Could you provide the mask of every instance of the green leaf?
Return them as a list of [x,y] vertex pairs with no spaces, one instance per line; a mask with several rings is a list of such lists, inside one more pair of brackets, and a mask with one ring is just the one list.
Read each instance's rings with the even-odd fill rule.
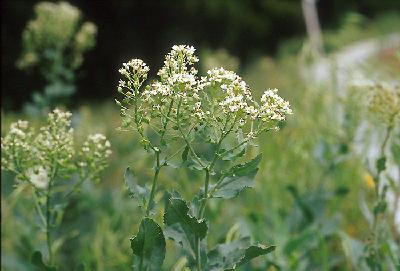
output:
[[[204,171],[204,167],[196,160],[198,159],[193,158],[191,154],[189,154],[187,158],[188,158],[183,164],[183,165],[192,170]],[[199,158],[202,162],[203,164],[207,164],[200,158]]]
[[32,254],[31,259],[31,263],[41,271],[55,271],[58,270],[54,267],[48,266],[43,262],[42,255],[40,251],[36,251]]
[[171,197],[168,201],[165,210],[164,219],[164,223],[166,226],[165,233],[168,238],[172,239],[183,247],[183,249],[190,251],[194,254],[197,248],[197,240],[201,240],[205,238],[207,233],[208,228],[207,224],[205,220],[197,220],[197,218],[189,214],[189,208],[186,202],[180,198],[175,198]]
[[227,199],[232,198],[238,196],[241,191],[245,188],[253,188],[255,185],[255,177],[257,173],[259,168],[259,164],[262,158],[262,154],[259,155],[247,163],[235,165],[224,173],[223,172],[222,181],[218,183],[211,189],[212,193],[211,196],[217,198],[222,198]]
[[153,220],[149,218],[144,218],[141,222],[138,233],[135,237],[131,238],[131,248],[133,253],[136,257],[135,264],[139,270],[156,271],[160,271],[165,257],[166,250],[165,246],[166,246],[164,235],[162,230],[160,226]]
[[212,271],[223,270],[232,270],[243,264],[249,262],[250,260],[259,256],[267,254],[271,252],[275,249],[275,246],[267,246],[259,244],[254,245],[250,245],[250,237],[245,237],[236,241],[228,243],[222,244],[217,245],[215,249],[211,250],[208,254],[208,270]]
[[384,171],[386,168],[386,157],[382,156],[384,157],[381,157],[377,160],[376,165],[376,166],[378,173]]
[[235,268],[240,261],[244,255],[246,247],[250,245],[250,237],[245,237],[233,242],[222,244],[217,245],[214,249],[209,252],[207,256],[208,258],[208,271],[221,270],[227,270]]
[[398,164],[400,164],[400,136],[398,142],[393,142],[392,146],[391,147],[392,156],[394,161]]
[[380,201],[375,205],[373,210],[374,214],[377,214],[375,215],[382,213],[384,213],[387,207],[387,205],[386,201],[380,200],[382,201]]
[[246,263],[255,258],[259,256],[268,254],[273,251],[274,251],[276,247],[272,245],[255,244],[257,245],[252,245],[250,246],[246,249],[244,257],[241,260],[238,265],[239,266]]
[[131,197],[137,199],[139,203],[138,203],[140,207],[141,207],[145,206],[148,198],[149,198],[150,192],[148,188],[143,186],[138,185],[137,180],[130,168],[128,167],[125,172],[124,175],[124,179],[125,185],[128,189]]
[[[246,144],[243,144],[242,147],[241,147],[236,150],[226,152],[222,158],[222,160],[227,161],[233,161],[238,158],[242,157],[246,152]],[[220,152],[220,153],[224,153],[225,150],[223,148]]]
[[186,146],[182,153],[182,161],[185,162],[187,161],[189,150],[189,145],[186,145]]

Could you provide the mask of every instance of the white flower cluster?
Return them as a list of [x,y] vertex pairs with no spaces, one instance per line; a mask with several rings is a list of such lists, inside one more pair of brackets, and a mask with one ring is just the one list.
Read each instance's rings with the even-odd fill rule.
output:
[[99,174],[106,166],[108,157],[111,155],[112,151],[110,150],[111,144],[103,134],[92,134],[94,135],[89,135],[87,140],[83,144],[80,155],[80,160],[79,165],[81,168],[85,168],[86,171],[91,173],[91,178],[95,180],[99,180]]
[[[177,82],[178,79],[183,79],[184,75],[197,75],[197,70],[191,66],[189,71],[189,66],[193,65],[200,60],[195,55],[195,48],[191,46],[183,45],[174,45],[171,51],[165,58],[164,65],[158,72],[158,76],[160,76],[161,80],[165,82],[166,81],[172,83]],[[186,82],[189,79],[185,79]]]
[[96,27],[93,23],[87,22],[82,23],[82,15],[79,9],[66,2],[55,3],[44,1],[36,4],[34,8],[35,14],[35,18],[28,23],[23,33],[23,53],[18,62],[19,68],[26,68],[41,64],[42,61],[49,61],[48,50],[54,50],[63,55],[66,51],[72,54],[62,60],[64,61],[71,61],[71,64],[74,69],[81,65],[83,57],[83,53],[93,47],[95,43],[95,38],[97,31]]
[[[260,103],[255,102],[249,87],[243,79],[234,72],[219,68],[215,68],[208,71],[206,77],[198,78],[198,71],[192,66],[200,60],[195,56],[195,50],[192,46],[182,45],[174,45],[170,53],[166,55],[164,65],[158,72],[159,80],[149,84],[137,97],[125,95],[124,104],[117,102],[121,107],[121,115],[135,120],[138,130],[142,130],[141,121],[145,119],[148,124],[154,118],[159,119],[152,122],[153,127],[160,123],[165,123],[164,119],[171,119],[178,124],[184,122],[184,126],[190,126],[203,124],[207,126],[207,123],[213,127],[221,127],[220,123],[234,123],[237,127],[236,131],[247,122],[261,122],[265,126],[270,124],[275,126],[277,122],[285,120],[285,116],[292,113],[289,103],[279,96],[276,89],[268,89],[262,96]],[[138,81],[136,74],[141,74],[144,69],[147,76],[148,69],[141,60],[135,60],[136,65],[130,65],[128,70],[125,63],[120,72],[125,78],[131,78]],[[117,89],[124,94],[123,89],[131,90],[131,86],[125,81],[121,81]],[[133,123],[128,121],[126,123]]]
[[[103,135],[99,134],[89,136],[81,151],[84,155],[80,155],[75,150],[73,134],[73,130],[70,126],[72,113],[56,109],[48,115],[47,125],[41,127],[39,132],[35,135],[33,131],[29,130],[28,122],[19,120],[11,125],[9,133],[3,138],[1,138],[2,168],[17,173],[17,179],[21,181],[28,181],[38,189],[44,189],[48,187],[50,181],[56,178],[66,178],[73,174],[83,170],[87,171],[92,175],[98,176],[98,173],[105,168],[107,159],[110,154],[110,143]],[[87,167],[82,167],[82,163],[91,164]],[[77,163],[81,168],[77,168]],[[83,151],[87,149],[87,153]]]
[[[148,85],[141,92],[139,89],[146,78],[149,70],[146,64],[142,61],[136,59],[124,64],[119,71],[127,80],[120,80],[117,90],[125,96],[122,102],[116,101],[121,107],[121,114],[128,118],[135,119],[136,124],[140,126],[142,121],[158,118],[169,114],[171,119],[176,118],[179,106],[181,112],[192,114],[201,113],[195,105],[199,100],[197,71],[192,65],[199,60],[194,54],[195,50],[192,46],[181,45],[173,47],[170,53],[165,56],[164,66],[158,72],[159,80],[155,81]],[[135,116],[129,116],[129,108],[134,112]],[[131,123],[129,120],[125,123]]]
[[400,87],[396,86],[386,83],[377,83],[369,87],[367,107],[370,114],[382,122],[389,125],[393,125],[400,122]]
[[276,89],[267,89],[263,94],[261,98],[261,104],[258,113],[257,117],[264,121],[274,120],[281,121],[285,120],[286,115],[293,113],[290,107],[289,102],[286,101],[276,93],[279,91]]
[[25,134],[25,129],[26,131],[28,127],[28,123],[27,121],[19,120],[15,123],[11,124],[10,130],[10,134],[12,134],[19,137],[25,137],[26,133]]
[[26,175],[28,179],[36,188],[41,189],[47,189],[50,182],[50,175],[49,171],[44,168],[43,166],[38,165],[31,168],[26,171]]
[[207,77],[202,79],[202,88],[212,87],[216,87],[221,91],[208,100],[216,99],[221,109],[227,114],[238,113],[240,117],[239,122],[243,125],[248,118],[253,121],[259,119],[264,122],[275,121],[284,121],[287,114],[292,114],[289,103],[277,94],[278,90],[276,89],[268,89],[262,94],[260,105],[254,101],[250,88],[242,78],[232,71],[227,71],[222,68],[216,68],[209,71]]
[[56,108],[53,112],[49,113],[48,118],[47,125],[40,128],[40,132],[37,136],[34,143],[35,147],[34,153],[40,164],[44,165],[49,168],[53,168],[55,161],[60,168],[60,173],[69,172],[69,164],[71,164],[75,153],[73,137],[73,130],[70,126],[72,113],[68,112],[64,112]]
[[138,59],[131,59],[128,63],[123,63],[123,67],[119,69],[119,73],[125,77],[125,80],[119,80],[118,92],[122,92],[124,88],[129,89],[128,95],[130,94],[134,96],[138,94],[138,91],[143,82],[147,79],[147,75],[149,71],[149,67],[142,60]]
[[[215,68],[207,72],[207,77],[203,79],[202,87],[203,89],[210,86],[216,88],[214,87],[218,87],[221,91],[220,95],[214,95],[217,97],[211,97],[218,100],[218,104],[222,109],[226,113],[236,113],[241,111],[244,112],[250,111],[250,104],[254,103],[250,90],[245,81],[239,76],[234,72],[225,70],[224,68]],[[222,97],[222,100],[217,98]]]
[[13,171],[19,171],[20,165],[26,164],[32,155],[31,143],[33,139],[33,134],[28,128],[28,122],[26,121],[19,120],[16,122],[11,124],[9,133],[3,138],[1,138],[1,163],[3,168]]
[[157,81],[150,85],[151,86],[144,91],[144,100],[147,101],[152,102],[158,98],[156,97],[167,97],[171,98],[173,96],[181,97],[186,104],[188,97],[193,97],[198,98],[197,91],[197,70],[192,65],[199,61],[197,57],[194,54],[195,50],[194,47],[185,45],[176,45],[172,47],[171,52],[165,57],[164,66],[159,70],[157,74],[160,77],[160,81]]

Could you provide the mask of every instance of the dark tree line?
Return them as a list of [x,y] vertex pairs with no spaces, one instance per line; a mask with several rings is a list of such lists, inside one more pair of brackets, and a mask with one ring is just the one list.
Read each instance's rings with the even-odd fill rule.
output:
[[[300,0],[148,0],[144,1],[136,0],[71,0],[70,3],[80,8],[85,18],[94,22],[98,27],[97,46],[88,53],[79,74],[78,83],[77,100],[96,99],[113,96],[118,75],[116,71],[121,62],[133,57],[143,58],[151,67],[157,68],[161,66],[160,60],[173,44],[184,43],[193,45],[197,48],[226,48],[232,53],[240,57],[241,61],[246,62],[261,53],[274,54],[282,41],[290,37],[305,35],[305,29]],[[1,67],[2,109],[17,108],[30,97],[31,91],[41,89],[43,83],[35,73],[28,75],[15,68],[15,62],[21,52],[21,33],[27,21],[32,17],[34,4],[39,1],[27,0],[2,0],[1,5],[1,28],[2,48]],[[400,1],[394,0],[320,0],[318,4],[318,12],[321,20],[322,28],[333,28],[338,24],[342,15],[349,11],[356,11],[367,17],[372,17],[386,11],[400,11]]]

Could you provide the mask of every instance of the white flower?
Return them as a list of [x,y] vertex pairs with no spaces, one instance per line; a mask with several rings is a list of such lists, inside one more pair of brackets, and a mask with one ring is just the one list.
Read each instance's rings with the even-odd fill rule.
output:
[[400,120],[400,86],[394,86],[384,82],[380,82],[382,83],[377,83],[370,87],[367,93],[368,100],[367,103],[367,107],[370,114],[382,122],[391,125],[398,123]]
[[293,114],[289,104],[289,103],[277,94],[278,90],[276,89],[267,89],[263,94],[261,98],[261,104],[259,110],[259,117],[263,122],[274,120],[281,121],[285,120],[287,114]]
[[48,173],[46,169],[42,166],[37,166],[33,168],[27,170],[26,175],[31,183],[37,188],[40,189],[47,189],[50,181],[50,178]]
[[194,54],[195,50],[194,47],[186,45],[174,45],[170,53],[165,56],[164,66],[159,70],[158,74],[162,81],[169,81],[170,84],[179,83],[193,83],[194,77],[197,73],[197,70],[192,67],[188,67],[199,61],[199,59]]
[[119,73],[125,77],[125,80],[119,80],[118,92],[122,92],[123,89],[126,88],[130,91],[131,95],[136,95],[142,83],[147,79],[147,75],[149,71],[149,67],[140,59],[132,59],[126,63],[123,63],[123,67],[119,69]]
[[28,122],[26,121],[19,120],[16,122],[11,124],[10,129],[10,134],[12,134],[14,135],[22,138],[25,137],[26,133],[25,132],[28,127]]
[[94,134],[89,136],[89,140],[91,140],[95,143],[96,143],[106,140],[106,138],[103,134],[97,133],[98,134]]

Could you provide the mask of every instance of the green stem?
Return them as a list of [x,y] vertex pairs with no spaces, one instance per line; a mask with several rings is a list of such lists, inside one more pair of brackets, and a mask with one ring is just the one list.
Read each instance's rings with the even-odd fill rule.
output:
[[46,227],[47,221],[44,215],[40,205],[39,202],[37,194],[34,191],[35,202],[35,206],[38,213],[40,217],[43,224],[43,227]]
[[195,254],[197,269],[198,271],[202,271],[201,262],[200,256],[201,258],[200,251],[200,241],[198,238],[196,241],[196,256]]
[[182,98],[179,99],[177,110],[177,122],[178,130],[180,133],[183,139],[189,148],[190,151],[195,159],[199,164],[202,168],[205,168],[205,165],[197,155],[190,143],[183,132],[181,127],[179,115],[180,115],[180,107],[182,103]]
[[163,140],[166,130],[168,123],[170,119],[169,117],[171,112],[174,100],[172,99],[170,103],[166,117],[166,119],[163,125],[163,131],[161,132],[160,143],[160,145]]
[[65,198],[67,198],[76,191],[77,191],[78,187],[80,187],[86,179],[88,179],[89,176],[82,176],[81,175],[80,180],[77,181],[71,189],[64,197]]
[[[252,138],[248,138],[230,149],[225,151],[221,154],[220,153],[220,157],[222,157],[226,154],[235,150],[245,144],[254,139]],[[261,129],[253,136],[255,137],[259,136],[263,132],[272,130],[272,128],[270,128],[266,127],[266,128]]]
[[[372,257],[376,257],[380,258],[380,255],[378,249],[378,230],[377,228],[379,220],[379,212],[375,210],[373,210],[373,217],[372,232],[373,248],[375,252],[374,256]],[[385,192],[384,190],[381,196],[380,194],[379,187],[380,183],[380,179],[382,174],[384,170],[378,169],[377,168],[377,173],[374,179],[375,183],[376,207],[381,202],[385,201]],[[385,149],[389,139],[391,132],[394,128],[393,125],[389,125],[386,130],[385,136],[383,141],[380,147],[380,156],[378,159],[384,158],[385,156]],[[379,262],[379,258],[377,261]]]
[[156,187],[159,174],[161,168],[160,165],[160,151],[155,151],[156,160],[156,164],[155,171],[153,179],[152,186],[149,198],[149,201],[146,210],[146,216],[148,216],[153,205],[154,198],[155,194]]
[[[204,196],[199,209],[199,219],[203,219],[206,206],[206,205],[208,198],[208,190],[210,178],[210,172],[213,168],[217,160],[220,147],[221,147],[222,142],[231,131],[235,124],[235,120],[232,126],[229,130],[225,132],[226,127],[228,123],[229,119],[227,119],[224,126],[223,131],[223,133],[217,144],[216,150],[212,161],[209,166],[205,167],[204,168],[205,172],[204,191]],[[197,267],[198,271],[201,271],[201,263],[200,246],[200,242],[199,237],[196,241],[197,245],[196,257]]]
[[202,202],[201,203],[199,210],[199,219],[201,219],[205,216],[204,215],[206,204],[206,202],[208,198],[208,191],[210,172],[208,168],[206,168],[205,171],[206,172],[204,186],[204,197]]
[[49,263],[51,266],[53,257],[52,256],[51,244],[50,227],[50,198],[51,186],[51,182],[49,182],[49,183],[46,194],[46,241],[49,258]]

